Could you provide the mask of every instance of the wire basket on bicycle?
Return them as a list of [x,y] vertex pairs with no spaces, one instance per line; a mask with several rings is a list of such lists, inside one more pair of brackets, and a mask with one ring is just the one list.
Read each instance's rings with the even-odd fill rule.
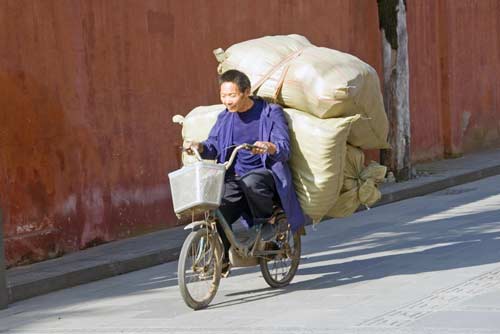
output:
[[208,163],[200,161],[192,165],[184,167],[168,174],[169,177],[173,204],[175,213],[180,214],[190,209],[195,208],[198,210],[210,210],[215,209],[220,206],[224,183],[224,177],[226,169],[224,165],[218,164]]

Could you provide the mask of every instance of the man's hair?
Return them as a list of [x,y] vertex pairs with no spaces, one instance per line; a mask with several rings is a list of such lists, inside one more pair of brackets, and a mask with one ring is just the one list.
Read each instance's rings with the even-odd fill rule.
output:
[[219,86],[226,82],[231,82],[237,85],[241,93],[247,91],[247,89],[251,89],[251,83],[247,75],[237,70],[229,70],[220,75],[219,78]]

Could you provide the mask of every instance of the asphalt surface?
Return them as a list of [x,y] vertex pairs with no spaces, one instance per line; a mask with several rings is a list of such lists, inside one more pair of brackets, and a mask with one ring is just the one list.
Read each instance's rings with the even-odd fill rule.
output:
[[308,225],[308,235],[303,238],[301,264],[291,285],[281,289],[269,289],[257,267],[235,269],[229,278],[222,280],[216,297],[207,309],[193,312],[182,301],[177,284],[176,261],[86,284],[14,303],[7,309],[0,312],[0,333],[272,333],[281,334],[308,333],[387,334],[402,333],[455,334],[500,333],[500,189],[500,175],[488,178],[363,211],[346,218],[326,221],[314,230]]

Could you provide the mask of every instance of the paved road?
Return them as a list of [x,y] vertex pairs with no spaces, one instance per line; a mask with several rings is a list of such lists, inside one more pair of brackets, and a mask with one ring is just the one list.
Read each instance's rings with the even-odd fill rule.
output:
[[16,303],[0,313],[0,333],[300,333],[500,333],[500,175],[425,196],[391,204],[355,214],[347,219],[324,222],[314,232],[311,228],[303,241],[303,256],[301,266],[293,284],[284,289],[274,290],[267,287],[257,268],[235,270],[231,277],[222,281],[218,294],[208,310],[193,312],[184,305],[178,292],[175,262],[45,295]]

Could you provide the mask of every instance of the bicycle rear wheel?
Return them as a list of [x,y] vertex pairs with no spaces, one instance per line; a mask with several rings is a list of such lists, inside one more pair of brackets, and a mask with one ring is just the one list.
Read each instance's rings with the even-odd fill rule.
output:
[[301,250],[301,239],[299,231],[293,234],[292,233],[289,228],[286,232],[280,234],[274,242],[276,247],[276,248],[285,250],[285,254],[273,256],[273,258],[260,258],[259,261],[260,267],[263,277],[270,287],[280,288],[288,285],[292,280],[297,272],[300,260]]
[[184,242],[179,258],[178,269],[178,281],[181,294],[184,301],[191,309],[198,310],[207,307],[215,296],[218,288],[221,277],[222,255],[221,245],[215,235],[207,229],[203,228],[190,233]]

